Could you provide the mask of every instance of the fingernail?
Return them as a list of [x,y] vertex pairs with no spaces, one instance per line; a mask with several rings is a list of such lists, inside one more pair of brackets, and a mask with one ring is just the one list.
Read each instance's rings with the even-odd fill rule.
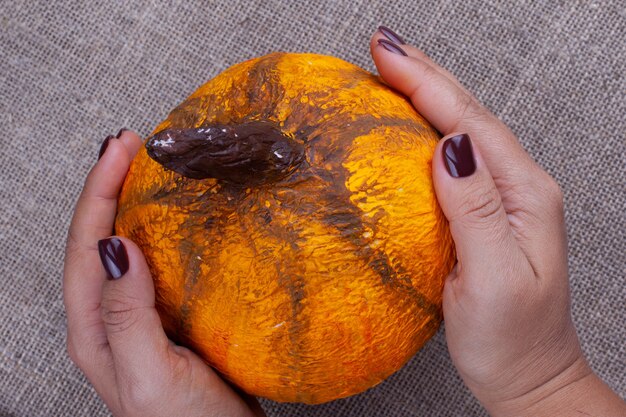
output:
[[394,43],[400,45],[405,45],[406,43],[402,37],[389,28],[382,25],[378,27],[378,31],[379,31],[387,38]]
[[473,174],[476,168],[471,141],[467,134],[460,134],[446,140],[443,145],[442,150],[446,168],[448,172],[451,176],[456,178],[469,176]]
[[394,53],[399,55],[408,56],[406,52],[399,46],[392,42],[386,39],[378,39],[378,44],[382,46],[387,50]]
[[99,151],[98,160],[104,155],[111,139],[114,139],[115,137],[111,135],[110,135],[106,137],[102,143]]
[[108,238],[98,241],[98,246],[100,258],[105,270],[106,270],[109,280],[116,280],[122,277],[129,270],[129,264],[126,250],[121,240],[114,237],[112,238]]
[[115,137],[118,139],[119,139],[124,132],[130,130],[126,128],[121,128]]

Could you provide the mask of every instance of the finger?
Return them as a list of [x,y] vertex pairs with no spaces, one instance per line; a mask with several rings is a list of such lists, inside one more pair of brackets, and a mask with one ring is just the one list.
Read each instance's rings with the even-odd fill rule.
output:
[[[482,151],[486,162],[497,184],[522,185],[530,183],[529,179],[539,168],[524,150],[508,128],[485,108],[457,82],[451,80],[451,74],[444,75],[439,69],[417,56],[403,56],[388,50],[377,42],[382,36],[375,33],[372,42],[372,54],[376,65],[382,77],[388,84],[408,97],[419,112],[444,135],[457,131],[462,131],[477,139],[475,143]],[[401,45],[402,50],[408,49],[407,45]]]
[[370,49],[373,50],[378,44],[378,39],[386,39],[399,45],[406,52],[408,56],[422,60],[438,72],[460,88],[467,92],[464,86],[459,82],[457,78],[448,71],[436,63],[424,52],[418,48],[406,43],[404,39],[390,29],[384,26],[380,26],[377,31],[371,39],[370,44]]
[[120,140],[109,138],[99,161],[89,174],[83,191],[78,200],[68,235],[64,266],[63,293],[68,322],[67,339],[67,349],[72,360],[79,366],[101,395],[108,389],[114,388],[114,373],[111,354],[100,315],[100,305],[104,275],[99,267],[100,263],[96,245],[97,241],[111,233],[115,214],[117,195],[127,172],[130,160],[138,148],[137,142],[142,143],[135,133],[129,132]]
[[264,416],[263,411],[252,403],[248,405],[239,397],[197,356],[187,349],[175,345],[167,338],[155,306],[155,291],[150,271],[141,250],[131,241],[122,237],[112,237],[101,240],[98,245],[103,268],[109,278],[104,282],[101,312],[115,368],[116,384],[120,394],[120,400],[130,409],[137,408],[149,413],[146,407],[167,407],[163,394],[196,398],[193,402],[199,408],[208,405],[222,416],[228,411],[240,415]]
[[137,134],[127,129],[123,129],[114,137],[108,137],[101,149],[101,157],[89,174],[82,192],[77,203],[73,220],[70,229],[70,238],[81,247],[89,247],[95,251],[95,242],[101,238],[110,235],[114,221],[118,195],[132,160],[142,145],[142,141]]
[[[132,159],[141,145],[141,139],[134,133],[124,129],[118,133],[119,138],[110,139],[101,158],[88,175],[84,188],[78,200],[68,234],[66,253],[64,288],[67,302],[68,314],[72,317],[85,318],[80,314],[86,306],[88,311],[97,311],[101,297],[101,285],[104,275],[96,273],[94,279],[86,279],[81,276],[91,273],[98,261],[96,242],[112,233],[117,205],[117,198]],[[74,314],[76,309],[78,314]]]
[[473,114],[478,115],[486,114],[485,110],[460,84],[456,78],[433,62],[419,49],[406,44],[397,45],[407,56],[395,53],[379,43],[386,40],[379,30],[373,36],[370,43],[372,56],[382,78],[394,88],[410,98],[416,109],[434,125],[443,135],[459,130],[463,131],[468,127],[463,124],[467,118]]
[[[417,54],[410,56],[403,56],[394,52],[393,48],[387,48],[379,43],[382,38],[381,34],[374,34],[371,41],[371,51],[374,61],[381,76],[388,84],[410,98],[419,113],[428,119],[439,131],[445,135],[455,130],[467,128],[463,125],[458,125],[472,113],[477,114],[482,114],[484,110],[478,103],[470,100],[470,96],[454,82],[440,72]],[[408,45],[401,45],[400,49],[408,55]]]
[[[476,289],[484,285],[494,285],[489,280],[493,278],[493,271],[497,269],[501,261],[504,265],[516,264],[517,260],[523,263],[524,259],[513,234],[496,185],[478,149],[474,148],[468,135],[463,134],[445,138],[437,146],[433,160],[433,177],[436,194],[442,209],[450,225],[450,230],[455,244],[458,262],[455,274],[470,277],[477,277],[484,282],[473,284]],[[499,270],[506,271],[509,267],[507,266]]]
[[92,345],[99,346],[106,345],[106,339],[100,317],[101,289],[105,276],[99,267],[100,263],[96,244],[98,240],[109,235],[113,227],[117,195],[129,166],[128,150],[115,138],[110,143],[104,155],[88,175],[85,186],[78,200],[68,235],[65,257],[63,291],[68,323],[68,348],[78,351],[99,351]]
[[94,251],[96,242],[101,238],[110,235],[113,225],[116,212],[117,198],[130,164],[131,156],[126,146],[118,138],[112,138],[107,142],[106,151],[87,176],[85,184],[77,202],[69,233],[70,243],[76,246],[71,248],[80,250],[87,249]]
[[155,308],[155,295],[153,281],[144,257],[139,248],[129,239],[118,237],[103,239],[98,243],[101,261],[109,279],[104,282],[102,295],[101,314],[115,366],[117,378],[120,389],[124,389],[124,384],[133,384],[139,381],[161,381],[163,377],[163,364],[169,364],[168,355],[170,343],[164,331],[158,314]]
[[143,142],[137,133],[126,128],[122,128],[116,136],[126,147],[128,152],[131,159],[132,160],[143,144]]
[[[540,264],[539,259],[545,259],[544,253],[552,253],[556,256],[561,256],[563,251],[559,248],[550,247],[550,242],[543,237],[559,223],[553,220],[562,216],[560,193],[555,183],[526,153],[510,130],[500,121],[477,102],[475,98],[460,85],[452,75],[435,64],[417,49],[405,44],[399,45],[408,56],[392,53],[377,43],[382,37],[380,30],[372,39],[372,54],[382,76],[390,85],[410,97],[416,109],[445,135],[455,131],[466,131],[474,140],[475,148],[480,150],[484,161],[496,185],[513,231],[527,257],[531,260],[538,275],[550,276],[550,265]],[[560,234],[564,228],[560,226],[553,232]]]
[[[499,152],[500,140],[480,140],[485,133],[491,133],[493,138],[499,133],[506,139],[503,143],[512,142],[518,144],[515,138],[502,123],[493,117],[491,123],[485,123],[485,128],[475,129],[468,128],[472,135],[478,132],[477,143],[482,144],[487,157],[492,156],[489,166],[495,173],[496,185],[500,193],[515,237],[538,275],[557,276],[552,270],[555,263],[540,260],[562,258],[564,251],[562,245],[556,245],[546,240],[542,236],[561,236],[565,233],[562,217],[562,194],[557,183],[527,157],[524,151],[517,146],[512,147],[515,152],[511,155],[508,147],[502,147],[502,152]],[[422,50],[405,43],[401,37],[386,27],[380,27],[377,33],[371,39],[371,49],[376,47],[379,39],[387,39],[401,46],[408,56],[418,59],[431,67],[433,71],[444,77],[458,88],[457,95],[465,94],[471,96],[452,74],[434,62]],[[489,124],[494,126],[489,129]]]

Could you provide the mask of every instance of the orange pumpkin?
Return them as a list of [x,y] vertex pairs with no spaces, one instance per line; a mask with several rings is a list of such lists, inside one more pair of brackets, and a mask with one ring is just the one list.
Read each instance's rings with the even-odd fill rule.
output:
[[226,378],[249,393],[279,401],[319,403],[355,394],[375,385],[397,370],[435,333],[440,323],[443,280],[453,266],[454,254],[447,223],[437,204],[431,178],[431,159],[439,135],[402,96],[382,84],[376,76],[339,59],[321,55],[276,53],[235,65],[199,88],[158,126],[134,160],[121,193],[116,224],[117,233],[133,240],[142,248],[155,279],[158,310],[167,333],[174,340],[193,349]]

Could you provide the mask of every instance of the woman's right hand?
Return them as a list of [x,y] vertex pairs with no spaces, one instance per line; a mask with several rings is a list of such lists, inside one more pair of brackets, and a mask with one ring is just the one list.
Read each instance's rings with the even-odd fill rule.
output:
[[566,230],[564,225],[563,198],[558,185],[524,150],[513,133],[461,86],[454,76],[434,63],[421,51],[404,43],[401,38],[386,28],[381,28],[371,39],[371,52],[382,78],[391,86],[410,98],[416,109],[444,135],[437,148],[433,160],[433,178],[438,199],[447,218],[456,247],[458,263],[445,283],[443,304],[448,346],[452,359],[467,386],[494,416],[563,415],[626,416],[626,405],[591,370],[582,353],[571,317],[568,280]]

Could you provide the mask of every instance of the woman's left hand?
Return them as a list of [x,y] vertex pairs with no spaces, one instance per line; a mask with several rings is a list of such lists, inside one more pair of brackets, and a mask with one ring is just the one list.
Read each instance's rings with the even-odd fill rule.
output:
[[143,416],[265,416],[255,399],[241,397],[198,357],[189,350],[171,342],[165,334],[155,307],[155,296],[152,278],[144,257],[139,248],[130,239],[111,237],[116,213],[118,195],[133,157],[143,144],[134,132],[123,130],[115,137],[108,137],[101,151],[101,157],[89,174],[75,210],[67,241],[64,272],[64,298],[68,322],[67,346],[71,359],[80,367],[114,415],[126,417]]

